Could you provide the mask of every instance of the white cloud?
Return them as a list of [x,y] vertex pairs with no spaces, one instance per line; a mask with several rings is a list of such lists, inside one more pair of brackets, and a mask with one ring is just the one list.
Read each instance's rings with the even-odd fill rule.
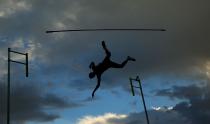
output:
[[[76,124],[147,124],[145,117],[145,113],[143,112],[139,112],[141,113],[130,113],[126,115],[127,114],[121,114],[107,113],[103,115],[95,116],[85,116],[82,118],[80,118]],[[184,117],[178,112],[173,110],[164,111],[160,111],[152,110],[148,112],[149,116],[149,119],[150,123],[159,124],[168,124],[166,123],[175,124],[190,124],[191,122]]]
[[123,114],[106,113],[106,114],[99,116],[94,116],[96,117],[92,116],[86,116],[78,120],[77,124],[113,124],[115,123],[110,123],[109,120],[112,119],[123,119],[127,117],[127,115]]
[[3,17],[5,14],[5,12],[1,11],[0,12],[0,17]]
[[160,111],[166,111],[164,112],[172,110],[174,108],[172,106],[168,107],[166,106],[162,106],[164,107],[152,107],[153,110]]
[[24,46],[23,39],[21,38],[19,38],[13,42],[11,46],[13,48],[22,48]]
[[4,17],[9,16],[16,13],[17,12],[22,11],[26,11],[31,9],[29,8],[33,7],[28,3],[27,2],[22,0],[23,1],[18,0],[20,1],[14,0],[4,0],[0,2],[0,17]]
[[210,61],[206,63],[206,73],[207,77],[209,77],[210,79]]

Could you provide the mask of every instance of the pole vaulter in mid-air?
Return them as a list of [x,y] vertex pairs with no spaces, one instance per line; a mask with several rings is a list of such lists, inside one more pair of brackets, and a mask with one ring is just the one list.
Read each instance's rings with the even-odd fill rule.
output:
[[135,59],[129,56],[127,56],[127,59],[123,61],[123,62],[119,64],[120,63],[116,63],[110,60],[111,54],[112,53],[108,50],[104,41],[102,41],[102,46],[105,51],[106,55],[106,56],[102,62],[97,65],[96,66],[94,62],[91,62],[90,66],[88,67],[93,70],[92,71],[92,72],[89,73],[89,78],[91,79],[95,77],[96,75],[97,79],[97,84],[95,88],[92,93],[92,98],[93,98],[96,91],[100,86],[101,78],[101,74],[102,76],[103,72],[110,68],[122,68],[126,65],[128,61],[136,61]]
[[[96,91],[100,86],[101,78],[101,74],[102,76],[103,72],[110,68],[122,68],[126,65],[128,61],[135,61],[135,59],[129,56],[128,56],[126,60],[120,64],[113,62],[110,60],[111,54],[108,50],[106,46],[104,41],[102,41],[102,46],[106,53],[106,57],[105,58],[102,62],[97,65],[93,62],[92,61],[89,67],[93,71],[89,73],[89,78],[91,79],[95,77],[96,75],[97,79],[97,84],[95,88],[92,93],[92,98],[93,98]],[[124,31],[167,31],[164,29],[150,29],[142,28],[144,29],[134,28],[135,29],[130,28],[126,29],[124,28],[116,29],[112,28],[106,29],[108,28],[104,28],[102,29],[80,29],[62,30],[49,30],[45,32],[47,33],[51,33],[68,32],[78,32],[83,31],[81,32],[92,31]]]

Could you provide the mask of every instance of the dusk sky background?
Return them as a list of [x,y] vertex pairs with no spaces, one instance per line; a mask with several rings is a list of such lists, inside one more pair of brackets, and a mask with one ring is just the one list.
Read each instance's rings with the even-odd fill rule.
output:
[[[206,0],[113,0],[0,0],[0,1],[0,115],[1,124],[6,124],[6,98],[7,76],[7,51],[8,47],[16,51],[29,53],[29,78],[25,77],[23,66],[13,63],[11,67],[11,118],[12,124],[146,124],[145,115],[141,98],[139,95],[133,97],[130,92],[129,77],[140,77],[145,96],[145,100],[148,110],[150,124],[209,124],[210,120],[210,28],[210,1]],[[110,69],[103,74],[101,85],[93,100],[91,94],[96,85],[96,79],[89,79],[88,75],[90,71],[89,66],[91,61],[98,63],[102,61],[105,55],[100,42],[104,40],[108,48],[112,53],[111,59],[116,62],[120,63],[125,60],[128,55],[136,58],[137,62],[129,62],[124,69]],[[88,32],[71,32],[46,34],[45,30],[77,29],[81,28],[163,28],[168,30],[164,32],[124,31]],[[13,60],[24,61],[24,57],[15,54],[11,54]],[[136,89],[136,94],[140,93]]]

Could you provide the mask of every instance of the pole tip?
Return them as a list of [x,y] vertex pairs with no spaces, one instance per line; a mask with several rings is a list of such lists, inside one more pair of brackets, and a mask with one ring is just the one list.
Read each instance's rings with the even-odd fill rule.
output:
[[47,31],[44,33],[53,33],[51,31]]

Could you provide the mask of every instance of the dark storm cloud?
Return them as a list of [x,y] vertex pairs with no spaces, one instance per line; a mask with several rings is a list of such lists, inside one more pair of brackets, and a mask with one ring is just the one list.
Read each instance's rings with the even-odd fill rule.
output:
[[[93,1],[70,1],[62,0],[58,2],[54,1],[25,1],[30,8],[24,11],[19,11],[6,18],[2,17],[2,34],[11,36],[13,42],[17,37],[23,37],[26,43],[30,40],[33,40],[32,44],[40,43],[40,47],[36,47],[32,52],[36,60],[43,62],[46,66],[45,70],[49,73],[56,73],[56,70],[63,70],[62,72],[68,71],[69,75],[73,75],[75,67],[74,68],[75,63],[81,67],[78,70],[77,74],[83,77],[88,76],[88,66],[90,61],[100,62],[105,57],[99,41],[103,40],[107,41],[108,48],[112,51],[113,60],[119,62],[123,61],[127,55],[133,56],[137,59],[137,63],[129,63],[125,71],[112,71],[110,75],[105,75],[105,78],[112,78],[119,79],[128,75],[135,75],[141,73],[142,76],[146,78],[158,73],[172,75],[185,76],[192,77],[192,71],[196,72],[196,67],[200,68],[202,66],[209,60],[209,44],[208,39],[210,39],[208,35],[209,29],[209,17],[207,12],[209,8],[207,2],[202,2],[190,1],[191,4],[181,1],[168,1],[162,0],[158,2],[144,1],[106,1],[100,2],[95,0]],[[45,34],[44,31],[48,29],[87,28],[101,28],[107,27],[122,28],[122,27],[157,28],[166,28],[168,32],[96,32]],[[114,73],[116,77],[110,77]]]
[[[55,113],[49,113],[45,111],[47,110],[54,111],[67,108],[74,108],[80,106],[80,104],[75,103],[58,96],[59,95],[44,92],[43,88],[37,86],[25,84],[20,84],[19,86],[15,86],[12,90],[11,99],[11,117],[12,121],[17,122],[34,121],[41,122],[45,122],[52,121],[60,117],[60,115]],[[4,117],[6,114],[6,92],[6,86],[1,83],[0,87],[1,95],[1,108],[0,117]]]
[[[104,1],[103,3],[95,1],[93,2],[86,2],[82,1],[79,5],[80,11],[75,14],[77,18],[77,23],[73,23],[77,27],[157,27],[162,27],[167,29],[167,32],[116,32],[118,33],[109,32],[99,33],[101,32],[87,33],[65,33],[64,38],[60,39],[60,44],[53,42],[57,49],[49,50],[49,54],[47,59],[54,63],[62,64],[62,66],[66,66],[72,62],[73,63],[71,59],[77,59],[77,63],[81,65],[81,66],[87,74],[88,72],[87,68],[90,61],[96,61],[96,63],[103,59],[104,53],[101,47],[100,41],[103,40],[107,41],[107,45],[113,55],[112,59],[117,62],[123,61],[127,55],[133,56],[137,59],[137,63],[129,63],[125,72],[124,70],[118,71],[109,71],[110,75],[108,74],[103,77],[104,79],[109,78],[119,79],[128,75],[134,75],[141,73],[146,78],[158,73],[177,76],[181,78],[188,77],[193,78],[197,78],[203,75],[197,68],[203,69],[205,62],[209,60],[209,42],[207,42],[209,38],[207,34],[209,27],[207,12],[208,9],[207,4],[192,2],[189,6],[187,2],[180,3],[179,1],[174,2],[160,1],[160,3],[154,3],[142,1],[128,2],[124,1],[118,2]],[[62,59],[66,61],[57,61]],[[93,22],[95,26],[91,26]],[[82,76],[86,76],[85,74],[81,74]],[[87,52],[87,51],[89,51],[89,56]],[[112,81],[110,84],[113,85]],[[114,74],[115,76],[110,76]],[[198,73],[197,75],[193,73]]]
[[197,124],[200,123],[204,124],[208,124],[210,120],[209,118],[210,114],[210,94],[209,85],[207,82],[207,85],[203,86],[189,85],[191,86],[175,86],[169,89],[166,89],[158,91],[157,94],[159,96],[167,96],[171,98],[183,99],[187,101],[183,102],[182,102],[178,104],[174,107],[174,111],[175,110],[185,117],[192,121],[193,124]]
[[173,86],[172,88],[168,89],[164,89],[157,92],[156,95],[163,96],[167,96],[173,99],[173,98],[186,99],[193,98],[199,96],[200,96],[200,95],[202,92],[202,88],[199,87],[194,84],[195,85],[185,86]]

